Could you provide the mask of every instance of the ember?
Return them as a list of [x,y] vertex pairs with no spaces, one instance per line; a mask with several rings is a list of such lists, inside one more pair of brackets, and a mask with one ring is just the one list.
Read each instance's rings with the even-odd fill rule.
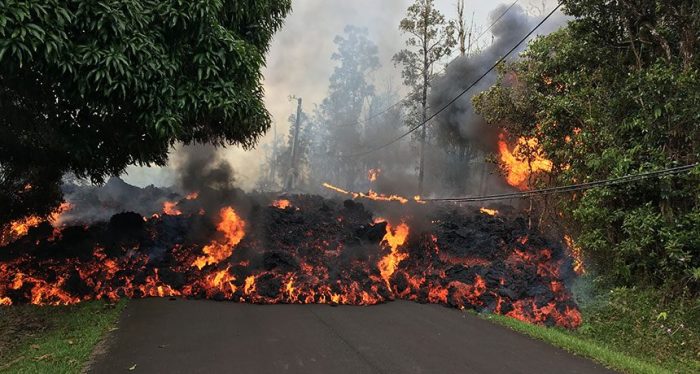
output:
[[[573,328],[581,324],[578,308],[566,286],[566,279],[573,274],[572,263],[564,248],[548,242],[536,233],[528,230],[524,219],[501,217],[496,220],[478,211],[435,211],[423,206],[425,219],[406,218],[395,222],[377,219],[359,203],[349,200],[342,203],[313,196],[289,196],[288,204],[269,200],[253,204],[258,207],[243,212],[234,206],[224,206],[215,217],[197,214],[155,215],[146,220],[136,213],[119,213],[108,222],[62,228],[60,236],[51,240],[51,232],[38,226],[0,250],[0,305],[24,304],[57,305],[73,304],[84,300],[175,296],[257,303],[316,303],[369,305],[400,299],[428,302],[497,313],[535,323]],[[279,208],[293,205],[295,209]]]

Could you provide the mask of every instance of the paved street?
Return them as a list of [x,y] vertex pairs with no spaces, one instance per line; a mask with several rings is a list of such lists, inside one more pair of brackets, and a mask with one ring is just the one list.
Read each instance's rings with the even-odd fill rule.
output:
[[106,343],[106,352],[98,356],[90,371],[96,373],[314,373],[608,373],[601,366],[460,311],[439,306],[400,301],[369,307],[313,305],[253,305],[225,302],[155,299],[130,301],[120,322],[119,329],[113,332]]

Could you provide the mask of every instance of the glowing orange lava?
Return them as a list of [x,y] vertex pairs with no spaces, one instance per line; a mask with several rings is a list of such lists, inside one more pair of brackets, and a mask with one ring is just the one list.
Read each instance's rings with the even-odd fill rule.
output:
[[217,241],[213,241],[202,249],[205,256],[199,257],[191,264],[201,270],[205,266],[218,263],[223,260],[230,257],[233,252],[233,248],[242,240],[245,235],[245,221],[239,217],[232,207],[225,207],[220,212],[220,218],[221,220],[217,226],[217,230],[225,235],[226,241],[223,245]]
[[283,199],[279,199],[281,200],[275,200],[272,204],[273,207],[280,209],[285,209],[293,205],[291,203],[289,200]]
[[[506,178],[507,182],[512,186],[524,190],[528,188],[528,182],[531,174],[539,172],[550,172],[552,169],[552,162],[541,156],[539,141],[535,138],[519,138],[515,147],[511,152],[503,134],[500,134],[498,144],[499,148],[500,160],[504,165],[507,173]],[[527,150],[532,154],[533,159],[528,161],[526,158]]]

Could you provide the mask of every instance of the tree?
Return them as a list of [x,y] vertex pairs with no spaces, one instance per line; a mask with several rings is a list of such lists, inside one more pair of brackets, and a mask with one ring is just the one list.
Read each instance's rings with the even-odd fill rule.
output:
[[374,95],[374,85],[369,82],[369,75],[380,67],[377,47],[367,36],[368,30],[349,25],[345,27],[343,35],[339,35],[333,40],[337,47],[331,58],[338,63],[329,80],[329,95],[323,100],[315,114],[315,122],[319,125],[313,159],[319,161],[311,168],[317,179],[341,183],[352,189],[356,177],[362,172],[356,160],[344,157],[357,152],[362,146],[360,118],[369,98]]
[[260,73],[271,38],[290,9],[290,1],[196,1],[188,2],[123,0],[26,1],[8,0],[0,5],[0,172],[0,223],[29,214],[46,214],[61,198],[59,186],[62,174],[70,172],[98,183],[106,176],[121,174],[129,164],[165,164],[170,146],[175,143],[210,142],[217,145],[236,144],[251,148],[270,125],[270,115],[264,107]]
[[[413,122],[409,122],[410,127],[427,121],[427,103],[429,91],[429,81],[434,64],[450,54],[456,43],[454,35],[455,26],[453,21],[447,21],[442,13],[434,7],[434,0],[416,0],[407,10],[407,14],[400,24],[400,30],[409,36],[405,43],[408,48],[402,50],[394,56],[394,63],[403,65],[402,74],[405,85],[410,87],[412,91],[407,103],[412,113]],[[418,193],[422,194],[423,190],[426,138],[426,126],[422,126],[419,137],[420,142],[419,181]],[[420,116],[416,115],[420,111]]]
[[[562,185],[600,180],[670,167],[700,162],[700,90],[700,59],[693,53],[685,34],[700,34],[700,9],[689,2],[642,1],[634,2],[623,0],[604,5],[591,1],[565,1],[567,12],[578,18],[562,30],[539,39],[531,44],[521,60],[503,68],[497,84],[474,99],[477,109],[492,125],[503,126],[511,137],[537,138],[545,154],[553,163],[551,181],[539,179],[539,186]],[[553,221],[569,223],[567,230],[577,235],[577,240],[601,273],[616,284],[665,286],[675,294],[689,292],[697,295],[700,289],[700,172],[697,168],[687,175],[601,187],[577,194],[560,196],[556,202],[561,215]]]

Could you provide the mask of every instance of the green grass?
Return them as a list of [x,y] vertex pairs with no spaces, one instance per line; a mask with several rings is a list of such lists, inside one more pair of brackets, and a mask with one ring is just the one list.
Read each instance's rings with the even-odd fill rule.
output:
[[114,325],[126,302],[121,302],[115,305],[109,305],[102,302],[86,302],[73,306],[56,307],[18,306],[0,308],[0,372],[15,373],[80,373],[87,361],[95,346]]
[[575,331],[531,325],[511,318],[494,315],[482,315],[487,319],[538,339],[542,340],[578,355],[592,359],[610,368],[629,373],[700,373],[700,305],[698,300],[672,301],[661,301],[659,291],[618,288],[580,303],[584,321],[583,325]]

